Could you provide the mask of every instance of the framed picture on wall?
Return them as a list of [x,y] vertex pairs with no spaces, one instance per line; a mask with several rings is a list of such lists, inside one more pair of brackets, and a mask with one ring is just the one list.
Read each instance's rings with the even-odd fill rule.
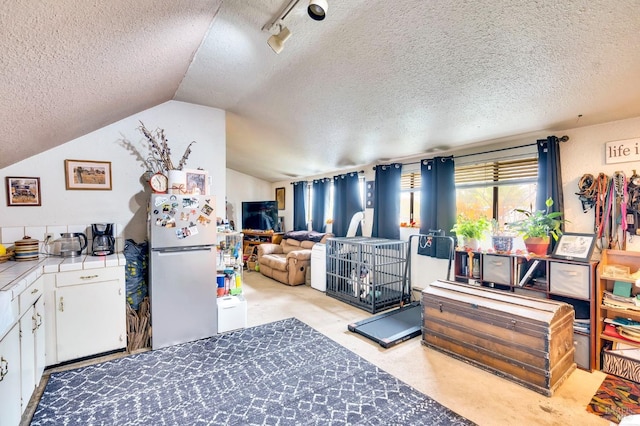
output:
[[112,190],[112,185],[111,162],[103,161],[81,160],[65,160],[65,178],[67,190]]
[[6,177],[7,206],[41,206],[40,177]]
[[278,204],[278,209],[280,210],[284,210],[285,208],[285,189],[284,187],[280,187],[275,189],[275,198]]

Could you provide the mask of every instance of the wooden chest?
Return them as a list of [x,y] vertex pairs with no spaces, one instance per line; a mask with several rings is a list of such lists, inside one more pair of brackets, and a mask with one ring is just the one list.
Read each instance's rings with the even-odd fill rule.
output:
[[574,360],[573,329],[574,311],[571,305],[551,300],[533,298],[506,292],[446,281],[434,281],[422,292],[423,321],[422,330],[422,343],[427,346],[439,350],[548,396],[552,395],[554,391],[576,367]]

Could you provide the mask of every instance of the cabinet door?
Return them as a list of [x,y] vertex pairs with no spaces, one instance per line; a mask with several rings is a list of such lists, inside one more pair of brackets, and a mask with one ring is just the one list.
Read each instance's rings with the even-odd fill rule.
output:
[[126,320],[125,299],[123,285],[118,280],[63,287],[55,290],[56,315],[57,357],[58,362],[79,358],[126,347]]
[[3,425],[7,425],[11,426],[19,424],[21,419],[20,364],[20,348],[19,325],[15,324],[0,342],[0,419]]
[[35,386],[38,386],[44,372],[46,360],[45,359],[45,349],[46,345],[45,340],[45,318],[44,297],[42,297],[35,303],[34,316],[34,325],[36,329],[34,338],[35,342]]
[[20,354],[21,376],[21,393],[22,409],[26,408],[27,405],[35,388],[35,318],[35,307],[32,305],[24,314],[20,319],[19,323],[20,331]]

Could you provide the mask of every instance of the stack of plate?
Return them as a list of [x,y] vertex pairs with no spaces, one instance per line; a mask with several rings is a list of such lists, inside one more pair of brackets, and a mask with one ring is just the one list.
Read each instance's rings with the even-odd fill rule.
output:
[[28,236],[26,236],[21,240],[15,241],[15,261],[26,261],[37,260],[39,257],[39,241]]

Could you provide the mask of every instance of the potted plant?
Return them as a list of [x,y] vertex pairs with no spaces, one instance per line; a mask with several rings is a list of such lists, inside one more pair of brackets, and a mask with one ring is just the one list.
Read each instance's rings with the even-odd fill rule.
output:
[[529,252],[543,256],[547,254],[551,236],[557,241],[559,236],[562,234],[561,225],[567,221],[561,219],[563,212],[550,212],[549,210],[553,204],[553,200],[549,198],[545,202],[546,206],[546,210],[534,210],[531,207],[529,210],[519,209],[513,211],[523,214],[525,218],[508,224],[509,229],[514,231],[521,235]]
[[510,254],[512,250],[513,246],[513,242],[515,234],[511,232],[503,230],[502,228],[496,219],[491,219],[491,223],[492,231],[491,238],[494,251],[499,254]]
[[459,245],[463,245],[465,247],[473,250],[477,250],[479,246],[479,242],[483,237],[484,233],[490,229],[491,225],[490,221],[483,217],[476,219],[471,219],[459,214],[457,221],[450,231],[455,233],[457,237],[464,237],[464,243],[459,242]]

